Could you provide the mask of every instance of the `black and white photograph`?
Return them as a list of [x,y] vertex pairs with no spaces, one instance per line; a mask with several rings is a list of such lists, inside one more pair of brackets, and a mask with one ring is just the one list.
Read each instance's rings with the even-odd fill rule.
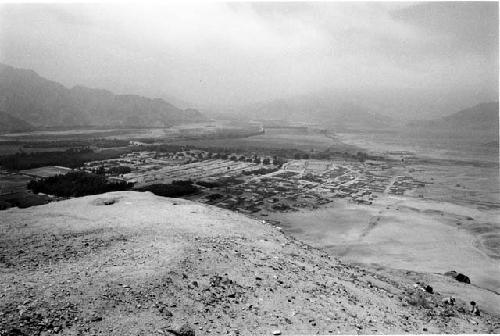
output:
[[499,1],[102,1],[30,1],[0,0],[0,336],[163,335],[167,336],[500,334],[499,20]]

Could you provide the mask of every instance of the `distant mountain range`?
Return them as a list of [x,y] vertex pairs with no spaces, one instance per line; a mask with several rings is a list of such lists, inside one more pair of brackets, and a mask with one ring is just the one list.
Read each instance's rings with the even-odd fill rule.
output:
[[0,130],[4,131],[19,130],[27,130],[33,128],[76,127],[163,127],[180,123],[202,121],[207,119],[198,111],[193,109],[180,109],[162,99],[152,99],[136,95],[117,95],[105,90],[94,89],[78,86],[69,89],[56,82],[45,79],[31,70],[14,68],[0,63],[0,126]]
[[[488,132],[496,130],[498,133],[499,121],[498,102],[491,102],[483,103],[437,119],[408,121],[399,117],[405,107],[401,105],[399,114],[390,103],[382,104],[383,96],[378,98],[371,93],[365,94],[361,93],[351,94],[347,92],[328,92],[294,97],[249,105],[237,108],[206,110],[214,118],[222,118],[226,117],[254,119],[271,121],[275,124],[290,122],[303,122],[319,124],[334,129],[342,129],[347,128],[372,130],[377,129],[398,128],[406,126],[411,127],[422,127],[436,129],[463,130],[468,129]],[[419,114],[419,109],[413,109],[412,114]],[[423,103],[422,111],[426,109],[429,104]],[[382,114],[387,110],[393,117]],[[454,108],[449,105],[448,110]]]
[[[0,63],[0,131],[18,131],[46,128],[94,127],[163,127],[186,122],[206,121],[206,117],[194,109],[181,109],[161,99],[152,99],[136,95],[117,95],[109,91],[78,86],[69,89],[56,82],[45,79],[32,70],[18,69]],[[398,120],[381,114],[386,111],[395,117],[399,114],[389,109],[394,102],[384,102],[376,93],[349,93],[340,91],[299,96],[227,109],[222,108],[213,110],[210,116],[218,118],[249,119],[315,123],[333,128],[384,128],[404,125]],[[498,130],[498,102],[480,104],[439,119],[409,122],[406,126],[439,129],[465,129]],[[400,109],[406,108],[401,104]]]
[[18,118],[14,117],[9,114],[2,111],[0,111],[0,132],[10,132],[23,131],[32,130],[33,126],[27,122]]
[[407,124],[411,127],[422,127],[435,129],[466,130],[464,129],[487,131],[494,131],[498,132],[499,126],[499,102],[489,102],[487,103],[482,103],[447,116],[438,119],[418,121],[413,121]]
[[350,99],[333,95],[303,95],[284,99],[280,99],[268,102],[253,104],[232,109],[218,109],[212,112],[211,116],[221,118],[227,117],[252,119],[257,120],[270,120],[288,122],[296,122],[317,123],[325,126],[336,128],[375,128],[386,127],[395,123],[392,118],[376,113],[372,113],[368,108],[361,104],[356,103],[354,99]]

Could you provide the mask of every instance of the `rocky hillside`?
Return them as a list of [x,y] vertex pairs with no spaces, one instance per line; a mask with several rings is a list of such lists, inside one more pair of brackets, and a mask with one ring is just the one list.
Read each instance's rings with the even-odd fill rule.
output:
[[482,311],[481,317],[468,313],[468,303],[458,300],[454,306],[444,304],[442,295],[421,290],[429,284],[414,285],[417,274],[400,272],[389,273],[347,264],[286,236],[279,229],[235,213],[183,200],[158,197],[149,193],[129,192],[117,192],[54,203],[22,210],[12,209],[3,212],[0,226],[0,335],[46,335],[55,333],[63,335],[222,335],[267,335],[349,333],[467,333],[500,331],[499,318]]
[[0,64],[0,110],[37,127],[83,127],[87,126],[110,127],[161,127],[179,123],[200,121],[206,119],[196,110],[188,109],[182,110],[160,99],[152,99],[134,95],[117,95],[105,90],[92,89],[80,86],[69,89],[60,84],[41,77],[32,70],[18,69],[6,65]]

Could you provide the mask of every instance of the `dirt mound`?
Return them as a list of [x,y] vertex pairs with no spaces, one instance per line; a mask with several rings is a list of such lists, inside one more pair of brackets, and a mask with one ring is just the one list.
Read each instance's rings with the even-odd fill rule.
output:
[[[219,335],[365,333],[466,333],[498,331],[500,320],[492,315],[471,316],[466,303],[458,300],[454,306],[445,304],[440,293],[429,293],[414,287],[414,281],[344,263],[285,235],[276,228],[231,212],[182,200],[157,197],[149,193],[118,192],[55,203],[23,210],[13,209],[2,212],[0,275],[0,335],[33,335],[37,334],[86,335],[100,334],[115,335]],[[110,199],[120,199],[111,206],[94,206]]]

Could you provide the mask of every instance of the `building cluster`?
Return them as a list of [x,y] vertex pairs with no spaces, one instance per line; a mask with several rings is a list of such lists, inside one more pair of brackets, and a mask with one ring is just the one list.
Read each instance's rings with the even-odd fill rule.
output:
[[425,186],[425,182],[419,181],[410,176],[397,176],[394,182],[390,187],[389,189],[389,193],[395,195],[404,195],[406,191],[424,187]]
[[334,162],[317,160],[294,160],[287,163],[277,172],[247,179],[242,183],[206,190],[202,200],[221,207],[247,213],[253,213],[261,211],[261,214],[277,211],[292,211],[300,209],[314,209],[331,202],[334,198],[345,197],[359,203],[370,203],[376,195],[372,193],[385,189],[384,183],[390,179],[384,176],[379,177],[369,173],[365,174],[349,164],[342,165]]
[[[268,212],[293,210],[299,208],[316,208],[320,205],[325,204],[331,201],[311,189],[312,184],[308,181],[291,179],[286,175],[275,174],[271,173],[262,177],[254,177],[247,180],[243,183],[231,185],[223,188],[218,188],[210,190],[210,194],[205,196],[206,201],[221,207],[247,213],[252,213],[262,211]],[[215,198],[213,195],[219,195]]]
[[82,170],[89,172],[103,171],[111,182],[125,181],[139,187],[145,186],[149,184],[168,183],[177,180],[196,180],[221,177],[233,177],[261,169],[266,166],[272,166],[273,158],[251,154],[244,155],[232,153],[216,153],[193,149],[184,151],[174,152],[134,152],[123,154],[120,158],[98,161],[86,162]]
[[331,202],[336,198],[346,198],[355,203],[370,204],[382,193],[401,195],[407,190],[418,188],[423,183],[406,176],[394,177],[390,166],[385,162],[328,161],[324,160],[292,160],[284,164],[281,168],[273,166],[273,158],[252,154],[218,153],[196,150],[187,150],[176,152],[134,152],[123,155],[117,159],[89,162],[82,168],[88,171],[103,170],[111,181],[125,181],[141,187],[151,184],[170,183],[177,180],[189,180],[200,183],[201,193],[192,197],[197,200],[225,208],[247,213],[283,211],[292,211],[300,209],[314,209]]
[[351,162],[333,162],[322,161],[312,164],[309,162],[303,163],[304,169],[296,171],[296,166],[300,168],[300,164],[295,163],[287,168],[294,167],[295,171],[300,172],[300,178],[304,179],[316,184],[314,190],[319,193],[328,197],[339,198],[347,198],[355,202],[369,204],[378,196],[375,194],[384,192],[390,180],[390,174],[384,173],[389,167],[384,163],[373,163],[368,164],[350,161]]
[[375,163],[345,162],[337,162],[321,160],[292,160],[283,165],[282,169],[273,173],[245,179],[243,183],[234,184],[218,188],[209,188],[205,190],[199,200],[225,208],[246,213],[258,213],[264,215],[269,212],[280,211],[292,211],[302,209],[314,209],[331,202],[336,198],[345,198],[359,204],[371,204],[381,193],[399,194],[422,186],[422,182],[415,181],[412,177],[399,176],[394,178],[389,165],[384,162]]

